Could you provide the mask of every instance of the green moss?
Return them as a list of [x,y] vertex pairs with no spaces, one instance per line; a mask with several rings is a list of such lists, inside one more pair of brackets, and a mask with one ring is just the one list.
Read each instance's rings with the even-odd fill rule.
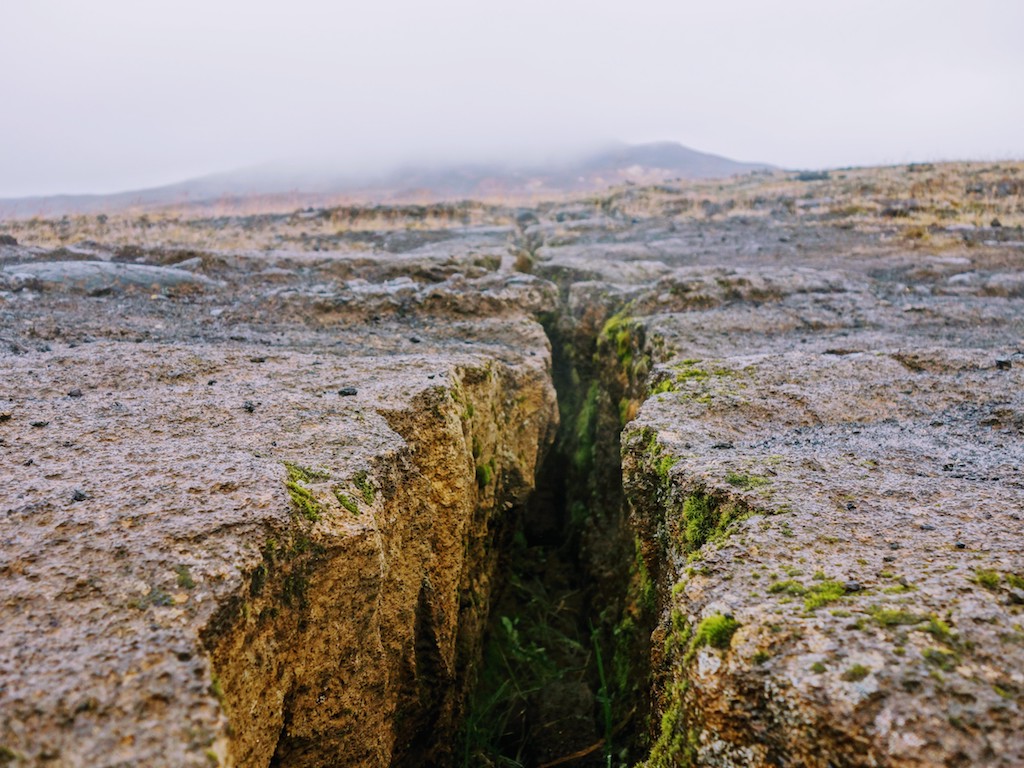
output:
[[357,503],[352,499],[342,492],[339,488],[335,487],[333,490],[334,495],[343,508],[353,514],[359,514],[359,509]]
[[712,495],[701,492],[697,492],[688,496],[683,503],[682,512],[684,524],[683,538],[685,551],[694,553],[701,549],[707,542],[719,542],[727,538],[734,524],[748,518],[750,513],[731,502],[722,503]]
[[166,592],[158,587],[151,587],[149,592],[145,595],[134,599],[129,602],[130,606],[140,610],[145,610],[151,606],[166,607],[173,605],[174,601]]
[[811,671],[816,674],[820,674],[825,673],[827,669],[825,664],[819,661],[814,663],[811,667]]
[[928,626],[924,629],[937,640],[947,642],[951,639],[951,627],[944,621],[933,615],[929,620]]
[[934,647],[928,647],[922,652],[922,656],[927,663],[936,667],[945,672],[953,671],[959,663],[957,655],[952,651],[945,649]]
[[768,592],[772,594],[784,594],[798,596],[802,596],[807,593],[807,589],[799,582],[792,580],[779,581],[774,583],[768,588]]
[[289,481],[310,483],[322,481],[330,479],[330,473],[326,471],[307,468],[290,462],[284,462]]
[[724,650],[728,648],[734,634],[741,625],[731,616],[720,614],[712,614],[699,623],[693,637],[692,646],[695,650],[704,646],[709,646],[717,649]]
[[320,519],[322,509],[320,504],[311,491],[295,481],[289,480],[285,484],[293,505],[300,515],[308,520],[315,522]]
[[765,663],[771,659],[771,654],[767,651],[763,650],[759,650],[754,655],[752,659],[754,663],[760,665]]
[[576,470],[582,474],[588,472],[594,461],[594,445],[596,425],[598,414],[598,401],[600,394],[600,386],[596,381],[591,384],[581,407],[576,417],[574,427],[575,449],[573,455],[573,463]]
[[885,588],[881,591],[885,594],[903,594],[914,591],[916,589],[912,585],[906,584],[900,584]]
[[994,590],[999,588],[1001,578],[1000,574],[995,570],[977,569],[975,576],[976,583],[988,589]]
[[192,589],[195,587],[195,583],[188,566],[183,564],[176,567],[175,571],[177,584],[179,588],[188,589]]
[[807,592],[804,603],[806,610],[811,611],[815,610],[820,607],[836,601],[846,594],[845,586],[841,582],[830,580],[826,580],[814,584]]
[[769,485],[771,481],[768,478],[756,475],[741,474],[732,471],[728,471],[725,478],[727,483],[736,487],[747,489]]
[[927,620],[927,617],[900,609],[888,609],[875,606],[870,611],[872,616],[878,624],[884,627],[897,626],[911,626],[919,624]]
[[[353,480],[363,499],[367,505],[373,505],[376,492],[368,477],[368,473],[364,471],[360,471],[354,476]],[[474,437],[474,456],[476,456],[477,442]]]
[[684,361],[679,365],[674,367],[676,383],[682,383],[688,381],[703,381],[709,378],[710,374],[706,370],[694,366],[701,361]]
[[675,391],[675,386],[673,380],[665,378],[651,389],[651,396],[655,395]]
[[857,682],[862,680],[868,676],[871,672],[870,668],[860,664],[855,664],[848,668],[841,676],[842,680],[849,682]]
[[693,766],[697,764],[700,730],[688,725],[684,707],[685,694],[688,688],[686,681],[673,681],[668,691],[657,738],[652,746],[647,761],[641,764],[642,768],[677,768],[681,766]]
[[223,689],[219,679],[216,675],[212,675],[211,682],[209,689],[210,694],[216,698],[218,702],[223,703],[224,695]]
[[321,505],[312,492],[301,483],[306,483],[322,481],[329,478],[329,474],[322,471],[308,469],[289,462],[284,462],[287,475],[285,485],[294,507],[301,516],[313,522],[319,521],[322,513]]
[[493,476],[493,470],[489,464],[481,464],[476,467],[476,477],[477,483],[480,489],[484,489],[491,483]]
[[1012,573],[1008,573],[1004,575],[1010,586],[1015,589],[1024,590],[1024,575],[1020,575]]

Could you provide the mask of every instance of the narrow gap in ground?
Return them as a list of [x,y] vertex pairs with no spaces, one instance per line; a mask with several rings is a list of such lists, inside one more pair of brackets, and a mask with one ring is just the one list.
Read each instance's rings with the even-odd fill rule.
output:
[[593,337],[579,341],[560,328],[556,317],[544,322],[553,346],[553,377],[559,400],[562,422],[557,442],[538,473],[536,493],[520,514],[512,544],[504,553],[478,680],[469,700],[457,764],[465,766],[572,766],[583,768],[633,765],[642,756],[647,675],[646,619],[637,606],[634,539],[627,526],[619,454],[620,418],[617,393],[606,391],[600,379]]

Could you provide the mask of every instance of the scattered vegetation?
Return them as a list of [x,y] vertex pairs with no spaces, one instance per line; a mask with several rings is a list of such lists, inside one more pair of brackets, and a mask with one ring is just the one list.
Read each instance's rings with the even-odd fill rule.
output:
[[741,625],[732,616],[720,614],[713,614],[700,622],[693,635],[692,646],[695,649],[705,646],[723,650],[728,648],[734,634]]
[[352,499],[344,493],[338,487],[334,487],[333,492],[340,505],[349,512],[353,514],[359,514],[359,509],[358,504]]
[[305,484],[322,481],[328,479],[330,475],[326,472],[305,468],[289,462],[285,462],[286,474],[285,485],[294,507],[300,516],[312,522],[318,521],[322,515],[322,506],[313,493]]
[[843,672],[842,677],[841,675],[842,680],[849,682],[857,682],[862,680],[868,676],[871,672],[870,668],[867,667],[858,663],[853,665]]
[[187,565],[181,564],[175,568],[176,578],[176,582],[179,588],[192,590],[195,586],[195,582]]

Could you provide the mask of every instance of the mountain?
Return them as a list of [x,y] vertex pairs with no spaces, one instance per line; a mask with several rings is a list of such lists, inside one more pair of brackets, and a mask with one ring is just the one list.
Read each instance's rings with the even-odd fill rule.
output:
[[376,176],[358,175],[331,168],[301,171],[287,166],[271,165],[212,175],[161,187],[104,195],[69,195],[0,199],[0,219],[107,213],[130,210],[183,209],[216,206],[223,210],[253,211],[358,202],[373,203],[420,202],[463,199],[506,201],[534,200],[595,191],[626,182],[650,184],[673,179],[718,178],[772,168],[764,163],[747,163],[693,150],[677,143],[663,142],[637,145],[616,144],[574,159],[528,164],[481,163],[409,166]]

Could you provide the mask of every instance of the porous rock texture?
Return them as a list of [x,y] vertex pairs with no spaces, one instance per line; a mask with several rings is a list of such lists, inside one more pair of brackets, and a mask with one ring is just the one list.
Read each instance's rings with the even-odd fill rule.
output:
[[2,358],[0,578],[0,763],[18,765],[416,765],[443,760],[451,749],[487,615],[496,555],[557,426],[548,341],[528,313],[550,305],[551,290],[533,277],[455,274],[424,285],[390,278],[363,262],[362,278],[341,282],[257,258],[215,268],[222,283],[161,274],[168,267],[91,269],[85,285],[80,264],[15,271],[36,280],[8,298]]
[[653,709],[649,766],[831,766],[1020,765],[1024,758],[1024,305],[1019,296],[992,297],[982,286],[935,276],[907,281],[904,260],[949,265],[954,259],[879,252],[871,271],[823,258],[782,266],[689,264],[650,282],[576,283],[568,289],[578,326],[596,335],[605,391],[621,401],[623,478],[630,516],[654,591],[657,617],[651,645]]
[[634,594],[653,595],[648,765],[766,766],[771,765],[1018,765],[1024,762],[1024,402],[1024,304],[1018,285],[1024,250],[1006,238],[986,240],[984,247],[901,237],[900,227],[835,221],[843,199],[830,198],[812,215],[673,217],[694,201],[660,190],[626,190],[603,207],[630,211],[630,227],[582,216],[570,234],[550,224],[535,272],[559,283],[565,300],[564,333],[595,350],[602,399],[619,406],[624,493],[647,572],[634,574]]
[[[808,177],[747,177],[716,189],[628,188],[598,198],[487,213],[493,220],[420,231],[389,218],[388,232],[326,231],[356,221],[325,210],[272,219],[205,220],[193,226],[211,241],[249,231],[265,251],[33,245],[41,227],[28,221],[0,249],[0,622],[0,763],[19,765],[448,765],[467,687],[472,685],[500,553],[557,424],[546,326],[559,347],[564,405],[573,404],[567,473],[601,472],[588,486],[580,560],[595,585],[596,636],[620,640],[613,735],[624,750],[584,749],[591,763],[639,756],[649,766],[1014,766],[1024,763],[1024,244],[1019,223],[987,225],[991,215],[1019,222],[1020,188],[1000,186],[1017,167],[887,169]],[[317,238],[276,230],[323,222]],[[947,223],[967,210],[986,221]],[[610,593],[629,574],[628,594]],[[71,223],[50,226],[63,239]]]

